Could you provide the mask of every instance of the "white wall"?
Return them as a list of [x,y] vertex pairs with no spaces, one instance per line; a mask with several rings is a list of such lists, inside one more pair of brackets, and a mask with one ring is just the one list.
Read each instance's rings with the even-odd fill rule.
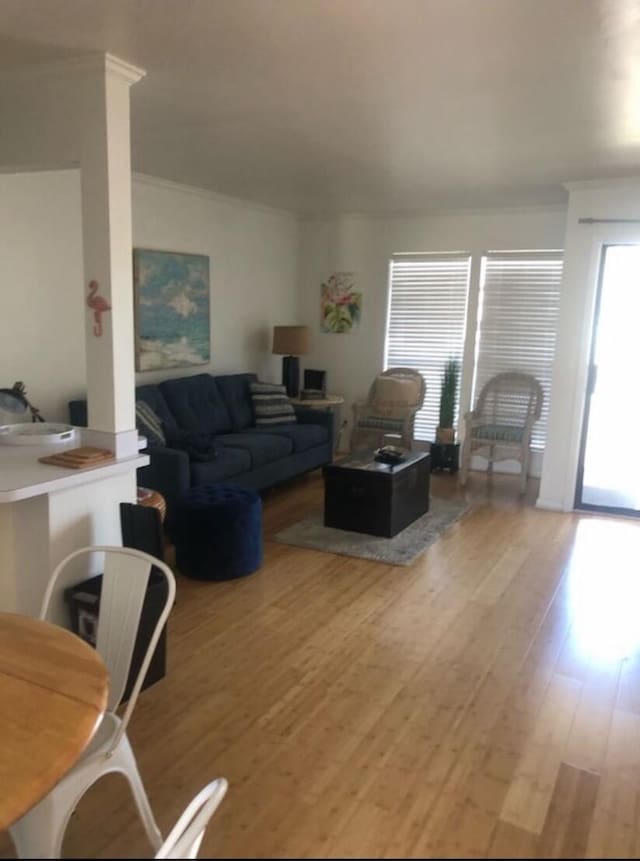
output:
[[640,242],[640,224],[609,223],[579,224],[580,218],[640,220],[640,179],[571,184],[567,223],[563,279],[547,443],[538,506],[555,510],[571,511],[574,505],[579,449],[586,393],[588,364],[595,305],[596,290],[602,246],[608,243]]
[[[470,251],[473,255],[471,284],[476,284],[481,254],[488,250],[548,248],[562,248],[564,244],[566,209],[562,207],[474,211],[437,214],[419,217],[375,218],[356,216],[308,220],[303,223],[301,250],[301,270],[300,319],[313,328],[312,353],[303,359],[303,366],[326,369],[328,390],[345,395],[344,418],[351,418],[351,402],[365,396],[376,373],[383,367],[388,287],[388,264],[393,253],[419,252]],[[328,334],[320,332],[320,284],[335,270],[357,271],[363,293],[363,309],[361,326],[351,334]],[[470,393],[470,378],[462,379],[461,400],[463,412]],[[438,397],[439,393],[430,392],[427,397]],[[540,467],[539,458],[532,471]],[[472,325],[468,336],[473,340]]]
[[[30,399],[48,421],[67,419],[66,401],[84,391],[86,370],[83,291],[82,238],[79,171],[57,171],[0,176],[0,387],[11,386],[17,379],[25,382]],[[29,420],[29,416],[14,417],[0,411],[0,422]]]
[[138,383],[191,373],[256,371],[262,378],[279,381],[281,377],[281,357],[271,355],[272,326],[279,324],[295,324],[298,268],[299,222],[297,216],[151,178],[134,177],[133,204],[133,229],[134,247],[161,249],[199,253],[210,256],[211,310],[211,365],[138,374]]
[[[133,240],[134,246],[209,254],[211,266],[211,332],[212,360],[209,365],[138,375],[138,383],[191,373],[255,371],[265,378],[279,379],[281,359],[270,354],[271,329],[274,324],[295,323],[299,232],[299,221],[294,215],[139,176],[133,183]],[[78,170],[0,175],[0,388],[23,379],[33,400],[48,420],[67,420],[67,401],[86,392],[82,251],[79,174]],[[13,418],[2,413],[0,423]]]

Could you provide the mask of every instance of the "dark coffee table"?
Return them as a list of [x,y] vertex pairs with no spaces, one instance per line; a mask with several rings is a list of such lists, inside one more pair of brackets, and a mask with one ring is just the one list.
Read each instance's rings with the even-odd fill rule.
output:
[[363,451],[354,453],[323,468],[325,491],[324,526],[391,538],[429,510],[430,465],[430,454],[420,451],[408,452],[405,461],[394,466],[374,461],[374,451]]

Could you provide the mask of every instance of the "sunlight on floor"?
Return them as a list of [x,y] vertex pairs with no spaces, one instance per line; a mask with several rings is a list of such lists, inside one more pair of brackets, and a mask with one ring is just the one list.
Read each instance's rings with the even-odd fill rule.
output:
[[569,609],[572,619],[572,636],[576,649],[586,658],[597,661],[614,661],[631,656],[640,650],[640,523],[590,519],[582,520],[578,526],[569,572]]

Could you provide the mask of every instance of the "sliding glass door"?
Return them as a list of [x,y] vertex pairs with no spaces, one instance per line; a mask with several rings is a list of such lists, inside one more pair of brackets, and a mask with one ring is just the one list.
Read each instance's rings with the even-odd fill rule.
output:
[[576,492],[576,504],[579,508],[639,515],[640,508],[640,244],[610,244],[603,247],[591,351],[588,387]]

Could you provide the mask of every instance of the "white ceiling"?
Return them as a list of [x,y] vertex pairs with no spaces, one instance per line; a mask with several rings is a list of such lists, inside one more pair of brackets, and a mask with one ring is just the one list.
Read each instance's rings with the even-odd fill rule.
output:
[[277,206],[308,212],[344,211],[377,212],[564,202],[563,181],[626,175],[640,171],[640,4],[635,0],[0,0],[0,65],[105,50],[146,69],[149,75],[132,89],[133,165],[138,171]]

